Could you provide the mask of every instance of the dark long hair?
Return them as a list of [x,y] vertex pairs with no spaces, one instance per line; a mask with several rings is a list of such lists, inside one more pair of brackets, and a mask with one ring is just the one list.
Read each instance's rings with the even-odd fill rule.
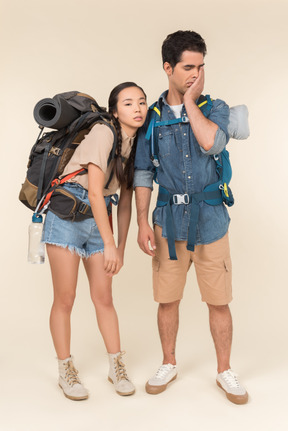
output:
[[108,101],[108,110],[111,115],[115,128],[117,132],[117,144],[115,156],[115,163],[114,167],[116,176],[120,184],[127,183],[127,189],[129,189],[133,186],[134,168],[134,163],[136,151],[137,141],[137,136],[134,140],[130,155],[127,162],[124,170],[123,171],[122,158],[122,137],[121,126],[117,118],[113,115],[117,110],[118,97],[120,92],[126,88],[135,87],[139,88],[143,93],[146,99],[147,97],[143,89],[134,82],[125,82],[116,86],[111,92]]

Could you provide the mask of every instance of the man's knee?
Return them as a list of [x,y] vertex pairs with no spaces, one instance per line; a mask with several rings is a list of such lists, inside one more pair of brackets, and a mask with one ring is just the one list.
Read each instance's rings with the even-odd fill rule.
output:
[[180,300],[176,300],[178,301],[175,301],[167,303],[159,303],[159,309],[164,310],[171,310],[178,309],[180,304]]
[[207,303],[208,309],[213,312],[213,311],[221,313],[221,312],[224,313],[228,311],[230,311],[229,304],[219,305],[215,305]]

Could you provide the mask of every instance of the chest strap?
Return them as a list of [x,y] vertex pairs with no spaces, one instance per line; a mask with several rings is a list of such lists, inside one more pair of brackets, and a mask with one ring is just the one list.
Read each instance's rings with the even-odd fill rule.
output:
[[209,204],[209,201],[213,202],[213,205],[222,204],[222,195],[221,190],[204,191],[199,193],[190,194],[170,194],[164,187],[160,186],[156,206],[159,207],[165,207],[166,219],[166,228],[169,252],[169,256],[171,260],[177,260],[175,245],[175,239],[176,235],[171,206],[184,204],[185,205],[191,204],[191,208],[188,231],[187,250],[194,251],[196,241],[197,227],[199,218],[200,208],[199,206],[200,202],[204,201]]

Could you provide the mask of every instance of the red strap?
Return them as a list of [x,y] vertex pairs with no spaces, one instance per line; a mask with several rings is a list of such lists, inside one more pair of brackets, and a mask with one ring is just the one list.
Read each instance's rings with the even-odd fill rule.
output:
[[[85,168],[81,168],[81,169],[67,175],[61,179],[55,178],[51,183],[51,187],[52,187],[63,184],[64,183],[70,179],[77,175],[85,170]],[[54,191],[53,189],[52,191],[47,194],[40,208],[41,209],[49,202]]]

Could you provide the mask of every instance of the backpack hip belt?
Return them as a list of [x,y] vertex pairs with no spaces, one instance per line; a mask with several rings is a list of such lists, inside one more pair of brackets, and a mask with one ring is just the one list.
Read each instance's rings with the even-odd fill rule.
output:
[[160,186],[157,199],[156,207],[165,207],[167,240],[168,240],[169,256],[171,260],[177,260],[175,245],[175,229],[171,206],[174,205],[186,205],[191,204],[191,208],[188,231],[187,250],[194,251],[196,240],[197,224],[198,224],[200,208],[199,203],[203,201],[209,204],[214,203],[211,205],[219,205],[223,203],[222,190],[218,188],[218,189],[207,191],[191,194],[170,194],[164,187]]

